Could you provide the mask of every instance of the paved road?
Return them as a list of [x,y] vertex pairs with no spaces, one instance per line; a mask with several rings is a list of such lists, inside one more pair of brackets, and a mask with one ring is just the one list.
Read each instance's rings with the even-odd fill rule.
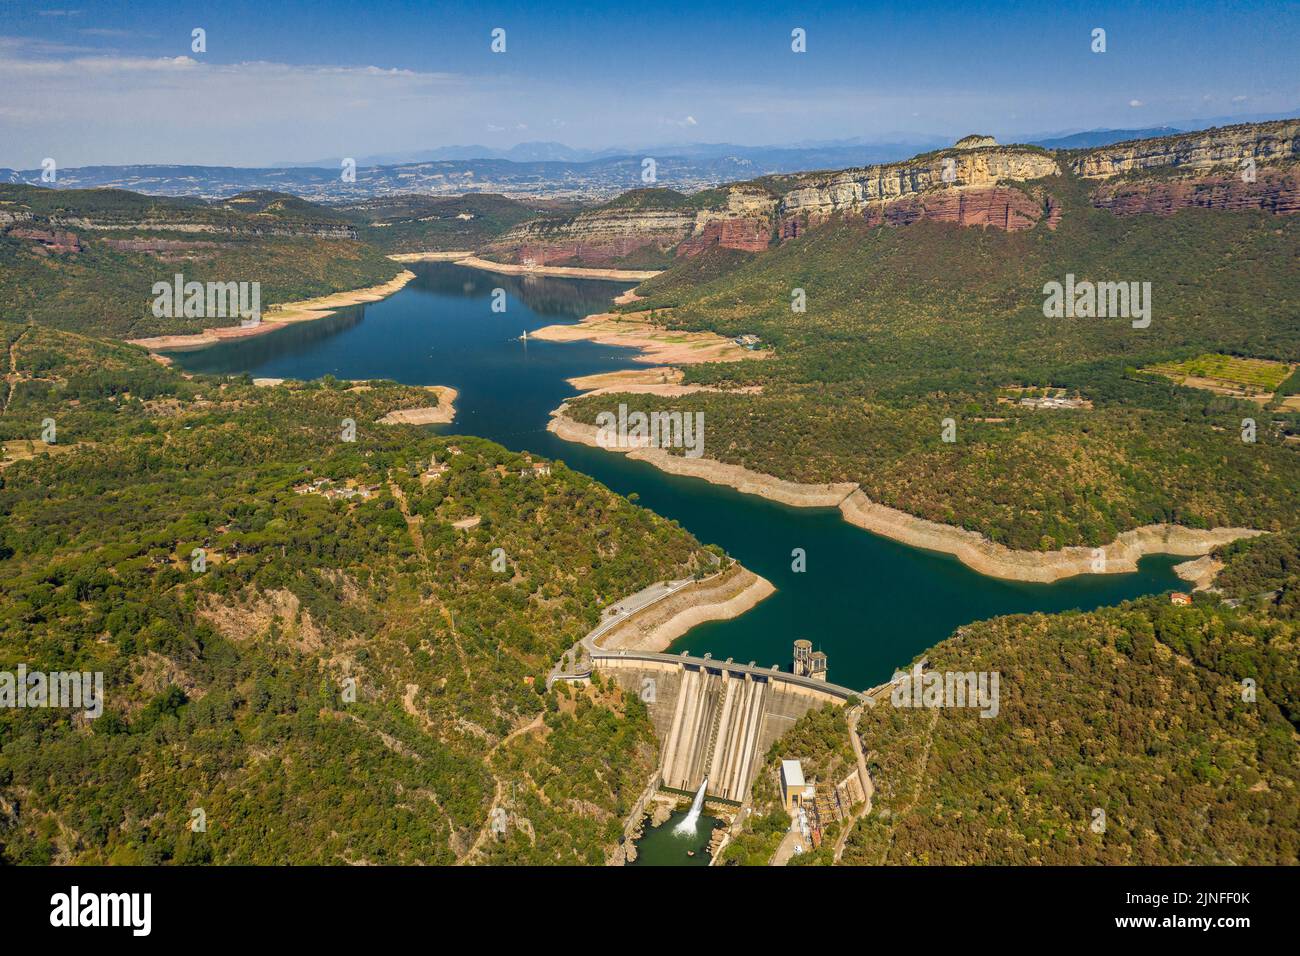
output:
[[568,649],[548,674],[547,681],[548,690],[559,678],[587,676],[591,669],[579,667],[572,671],[564,670],[565,661],[572,653],[576,662],[597,646],[596,641],[610,630],[642,610],[666,598],[695,581],[692,577],[666,582],[657,582],[616,602],[608,607],[600,624]]
[[840,862],[849,834],[860,819],[870,813],[874,794],[874,785],[867,768],[861,739],[857,731],[857,724],[862,711],[861,705],[850,709],[847,715],[850,738],[857,764],[859,777],[865,794],[865,801],[851,818],[845,822],[834,850],[834,862]]

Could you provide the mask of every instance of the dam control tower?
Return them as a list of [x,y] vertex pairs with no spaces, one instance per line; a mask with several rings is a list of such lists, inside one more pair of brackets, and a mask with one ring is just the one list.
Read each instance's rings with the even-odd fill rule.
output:
[[828,659],[824,652],[813,650],[811,641],[804,639],[794,641],[794,648],[792,670],[795,675],[823,681],[827,681]]

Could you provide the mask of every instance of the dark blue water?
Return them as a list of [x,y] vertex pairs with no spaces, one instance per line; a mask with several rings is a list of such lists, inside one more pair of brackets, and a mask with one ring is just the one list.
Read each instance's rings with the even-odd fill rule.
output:
[[[502,276],[445,264],[416,265],[417,280],[382,302],[346,309],[334,317],[173,357],[192,371],[306,379],[330,374],[345,379],[386,378],[409,384],[443,384],[459,389],[456,421],[441,432],[481,435],[514,449],[559,459],[685,527],[703,542],[716,544],[777,587],[777,593],[737,619],[700,625],[673,648],[789,668],[792,641],[806,637],[828,654],[831,681],[857,688],[875,684],[962,624],[1000,614],[1093,607],[1179,586],[1171,568],[1179,559],[1162,556],[1144,558],[1136,574],[1079,577],[1048,585],[1004,581],[977,575],[952,557],[906,547],[847,525],[835,509],[795,509],[691,478],[674,477],[615,453],[564,442],[545,431],[549,411],[575,393],[565,378],[635,366],[633,351],[585,343],[520,342],[520,333],[603,310],[626,285],[599,281]],[[506,290],[506,312],[491,312],[492,289]],[[792,549],[806,550],[807,571],[791,571]]]

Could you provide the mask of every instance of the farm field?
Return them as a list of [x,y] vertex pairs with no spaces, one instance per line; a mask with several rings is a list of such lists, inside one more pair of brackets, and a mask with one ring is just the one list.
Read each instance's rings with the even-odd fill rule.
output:
[[1165,363],[1148,367],[1144,371],[1170,378],[1185,386],[1203,388],[1222,393],[1258,399],[1266,399],[1274,393],[1291,374],[1295,367],[1283,362],[1261,359],[1255,359],[1211,353],[1182,361]]

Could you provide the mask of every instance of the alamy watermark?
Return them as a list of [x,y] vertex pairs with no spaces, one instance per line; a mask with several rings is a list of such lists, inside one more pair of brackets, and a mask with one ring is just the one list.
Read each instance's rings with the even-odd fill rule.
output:
[[261,318],[260,282],[212,282],[185,281],[183,274],[177,273],[172,282],[160,281],[153,284],[152,293],[155,297],[151,311],[156,318],[220,318],[239,316],[244,327],[258,325]]
[[82,892],[78,885],[72,885],[68,893],[56,893],[50,897],[51,912],[48,920],[54,928],[107,927],[129,928],[136,937],[149,936],[151,931],[152,894],[148,892]]
[[1129,318],[1133,328],[1144,329],[1151,325],[1152,294],[1150,282],[1075,282],[1074,274],[1066,274],[1065,283],[1050,281],[1044,285],[1043,315],[1048,318]]
[[19,664],[16,672],[0,671],[0,707],[26,709],[58,709],[81,710],[87,719],[97,719],[103,712],[104,676],[102,672],[54,672],[28,671],[25,664]]
[[979,708],[981,718],[996,718],[1000,708],[999,696],[1000,676],[998,671],[988,672],[923,671],[919,663],[910,673],[899,671],[894,674],[890,702],[897,708]]
[[600,412],[596,417],[598,447],[607,449],[656,448],[680,447],[685,449],[684,456],[690,458],[701,458],[704,448],[704,412],[629,412],[626,404],[620,403],[617,415],[610,411]]

